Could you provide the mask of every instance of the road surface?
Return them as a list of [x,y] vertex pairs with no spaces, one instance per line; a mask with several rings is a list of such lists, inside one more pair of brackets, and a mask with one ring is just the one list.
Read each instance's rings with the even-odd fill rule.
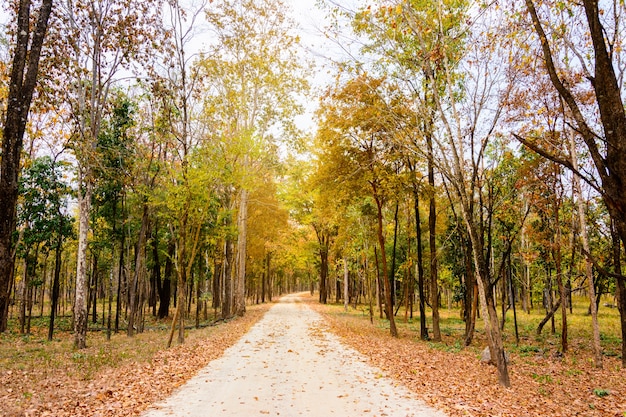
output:
[[325,331],[321,316],[300,302],[296,294],[283,298],[245,335],[220,358],[211,362],[163,403],[155,404],[142,417],[279,416],[305,416],[316,417],[333,416],[446,417],[443,413],[428,407],[402,386],[384,376],[381,371],[365,363],[358,352],[341,344],[337,337]]

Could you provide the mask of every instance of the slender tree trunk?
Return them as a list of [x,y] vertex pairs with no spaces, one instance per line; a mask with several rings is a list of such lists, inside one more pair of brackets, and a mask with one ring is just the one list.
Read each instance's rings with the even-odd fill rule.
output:
[[21,288],[19,296],[20,300],[19,305],[19,318],[20,334],[25,334],[26,318],[27,290],[30,284],[30,269],[31,271],[30,262],[30,256],[31,258],[30,250],[27,250],[24,256],[23,265],[23,278],[20,286]]
[[541,321],[538,326],[536,330],[536,334],[539,335],[541,334],[543,328],[547,322],[551,320],[561,304],[562,299],[558,299],[560,300],[557,300],[556,304],[552,305],[548,311],[547,312],[545,317]]
[[498,377],[500,384],[506,387],[510,387],[510,381],[501,332],[500,330],[493,290],[489,273],[488,260],[484,256],[484,252],[479,239],[476,228],[468,214],[464,210],[464,218],[472,244],[474,264],[476,272],[476,279],[478,286],[481,312],[484,322],[492,360],[495,358],[495,363],[498,370]]
[[417,264],[418,287],[419,303],[420,325],[420,340],[428,340],[429,337],[426,322],[426,316],[424,282],[423,251],[421,227],[421,221],[419,209],[419,195],[417,187],[417,184],[414,183],[412,188],[414,200],[415,226],[416,234]]
[[465,312],[465,325],[464,342],[465,346],[470,346],[473,340],[478,309],[478,298],[479,296],[477,284],[472,263],[472,250],[471,240],[463,238],[461,241],[464,247],[463,253],[463,257],[465,265],[465,285],[466,289],[465,298],[466,307]]
[[[557,283],[561,301],[561,322],[561,345],[562,353],[566,353],[568,350],[568,338],[567,315],[567,296],[565,287],[563,283],[563,277],[561,249],[561,233],[560,210],[559,198],[556,194],[556,190],[555,189],[554,206],[554,210],[553,214],[556,232],[554,238],[553,255],[555,263]],[[558,173],[555,171],[555,181]],[[555,170],[558,168],[555,166]]]
[[142,219],[135,252],[135,270],[133,275],[133,279],[129,286],[130,310],[128,320],[127,336],[133,337],[135,333],[135,327],[139,327],[136,322],[140,313],[140,307],[142,296],[142,289],[145,283],[146,267],[146,247],[148,223],[148,205],[144,201],[143,208]]
[[87,251],[89,227],[89,215],[91,210],[92,186],[90,179],[90,175],[84,174],[84,182],[82,186],[83,190],[79,200],[79,234],[77,256],[76,285],[75,292],[74,319],[74,344],[75,348],[80,349],[86,348],[87,324],[87,307],[86,303],[87,289]]
[[232,317],[233,285],[232,273],[233,267],[233,243],[230,237],[227,237],[225,241],[224,258],[224,268],[223,266],[224,277],[223,281],[224,285],[224,297],[222,307],[222,318],[225,319]]
[[389,277],[391,292],[391,301],[392,311],[396,304],[396,281],[395,277],[396,265],[396,250],[397,246],[398,224],[398,217],[399,203],[397,200],[396,202],[394,214],[394,233],[392,255],[392,260],[390,273]]
[[382,267],[382,274],[384,283],[385,301],[385,309],[387,317],[390,323],[390,333],[392,337],[398,337],[398,332],[395,323],[393,312],[391,292],[390,283],[388,279],[387,280],[388,274],[387,263],[385,249],[385,240],[383,232],[383,223],[382,202],[380,198],[377,194],[376,186],[373,184],[374,197],[377,205],[378,215],[377,214],[378,224],[377,233],[381,255]]
[[[603,366],[603,356],[600,341],[600,337],[596,303],[595,302],[596,297],[592,267],[591,261],[585,256],[585,273],[587,277],[592,321],[594,360],[595,367],[601,369]],[[589,255],[590,249],[588,238],[586,218],[579,177],[574,174],[573,182],[575,193],[577,200],[577,204],[580,228],[580,234],[584,251]],[[572,152],[572,165],[577,171],[578,167],[576,154]],[[575,148],[573,134],[570,134],[570,149]]]
[[265,303],[267,287],[267,284],[269,280],[269,260],[270,254],[269,252],[265,254],[264,261],[264,267],[262,279],[261,292],[261,303]]
[[320,293],[319,295],[320,299],[320,303],[325,304],[327,303],[328,295],[328,252],[327,239],[323,239],[320,243],[319,253],[320,257]]
[[433,323],[433,340],[437,342],[441,341],[439,310],[438,268],[437,261],[436,234],[436,213],[435,192],[434,169],[434,160],[432,138],[430,134],[426,134],[426,139],[428,151],[428,180],[430,189],[429,198],[429,241],[430,263],[430,277],[431,303]]
[[233,314],[239,316],[244,316],[246,309],[246,270],[247,248],[247,220],[248,198],[248,191],[242,188],[240,195],[240,204],[238,214],[238,230],[237,253],[237,264],[236,279],[234,291],[234,309]]
[[62,235],[61,230],[59,230],[55,249],[55,263],[53,281],[52,288],[50,318],[48,333],[48,341],[52,341],[53,337],[55,317],[58,309],[58,305],[60,282],[60,276],[62,260],[61,256],[62,252]]
[[381,280],[380,273],[380,266],[377,247],[374,245],[375,262],[376,266],[376,289],[377,301],[379,313],[379,316],[382,320],[383,316],[383,305],[384,291]]
[[168,249],[166,261],[164,269],[164,274],[163,283],[161,287],[161,291],[159,293],[159,303],[158,318],[163,319],[169,315],[169,311],[171,299],[171,287],[174,268],[175,244],[173,237],[171,237],[168,243]]
[[[122,301],[122,290],[124,279],[125,249],[125,244],[126,230],[124,224],[122,223],[120,240],[119,253],[119,259],[117,275],[117,288],[116,301],[115,324],[115,333],[119,333],[119,325]],[[122,199],[122,213],[124,213],[124,199]]]
[[516,309],[516,298],[515,287],[513,281],[513,274],[511,258],[511,254],[509,253],[507,258],[508,265],[507,270],[508,282],[510,293],[511,305],[513,310],[514,322],[515,333],[516,339],[516,344],[519,344],[519,337],[517,316]]
[[92,312],[92,323],[97,324],[97,306],[98,284],[98,253],[94,253],[93,255],[92,272],[91,270],[92,280],[91,290],[92,292],[92,301],[91,301],[93,309]]
[[348,262],[346,257],[343,258],[344,270],[344,286],[343,290],[344,300],[344,310],[348,312],[349,294],[349,285],[348,280],[349,282],[349,277]]

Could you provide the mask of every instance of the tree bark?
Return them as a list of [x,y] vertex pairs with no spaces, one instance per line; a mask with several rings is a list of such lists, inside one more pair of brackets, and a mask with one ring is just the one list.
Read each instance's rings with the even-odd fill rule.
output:
[[232,275],[233,265],[233,243],[231,238],[227,237],[225,241],[224,254],[223,273],[224,297],[222,305],[222,318],[225,319],[232,317],[233,297],[233,279]]
[[[594,360],[594,366],[600,370],[603,366],[603,356],[600,341],[599,325],[598,323],[596,298],[592,265],[589,259],[585,256],[585,272],[588,284],[588,291],[592,321]],[[587,226],[580,184],[580,180],[577,176],[573,176],[575,194],[576,194],[580,228],[580,233],[583,249],[589,255],[590,249],[587,230]],[[577,164],[575,155],[571,155],[575,168]]]
[[385,311],[390,324],[390,333],[392,337],[398,337],[398,333],[394,319],[390,283],[388,279],[388,270],[385,249],[385,240],[383,232],[383,225],[382,218],[383,220],[382,206],[383,204],[380,197],[377,193],[377,188],[375,184],[372,184],[375,199],[377,207],[377,215],[378,225],[377,234],[382,265],[382,275],[384,283],[385,303]]
[[74,312],[74,344],[75,348],[80,349],[86,348],[86,341],[88,325],[86,295],[87,297],[87,251],[89,227],[89,214],[91,210],[91,202],[93,186],[88,176],[83,174],[85,178],[82,185],[82,194],[79,198],[79,235],[77,253],[76,282]]
[[[617,295],[618,308],[620,313],[621,330],[622,340],[622,368],[626,368],[626,286],[624,280],[625,279],[617,278],[617,287],[616,291]],[[615,230],[614,223],[611,226],[611,233],[613,244],[614,273],[621,275],[622,274],[621,261],[621,256],[620,241]]]
[[240,195],[240,204],[238,214],[238,229],[237,252],[237,264],[236,279],[234,291],[234,309],[233,314],[239,316],[244,316],[246,309],[246,271],[247,249],[247,220],[248,198],[248,191],[242,188]]
[[62,233],[59,229],[55,250],[55,263],[51,299],[51,309],[48,333],[48,341],[52,341],[53,337],[55,319],[58,308],[58,304],[60,284],[60,277],[62,258],[61,259],[62,249]]
[[388,278],[390,282],[391,293],[392,311],[396,304],[396,280],[395,276],[396,268],[396,256],[398,228],[398,219],[399,203],[397,200],[396,202],[394,214],[394,234],[393,238],[392,259],[390,274]]
[[567,296],[565,287],[563,281],[563,274],[561,250],[561,233],[560,214],[558,197],[555,189],[554,206],[554,219],[556,232],[554,237],[553,256],[555,264],[557,283],[561,301],[561,345],[562,353],[566,353],[568,350],[568,337],[567,314]]
[[439,302],[438,273],[437,257],[436,238],[436,211],[435,192],[434,169],[434,160],[432,138],[430,134],[426,134],[426,139],[428,151],[428,179],[430,191],[429,196],[429,241],[430,263],[430,281],[431,303],[433,323],[433,340],[437,342],[441,341],[439,310]]
[[421,225],[421,221],[419,209],[419,197],[417,185],[414,181],[412,189],[414,200],[414,205],[416,237],[417,259],[418,290],[419,298],[420,324],[420,340],[428,340],[429,336],[426,321],[425,297],[424,284],[423,249],[422,242]]
[[31,7],[31,0],[20,0],[18,8],[15,46],[10,76],[2,143],[2,158],[0,158],[0,215],[0,332],[7,330],[8,311],[15,261],[13,243],[13,235],[16,228],[16,209],[18,193],[18,179],[20,171],[20,161],[26,124],[37,80],[41,53],[48,26],[48,22],[53,6],[53,0],[42,0],[38,16],[33,32],[30,25]]
[[174,266],[173,260],[175,255],[175,243],[173,238],[170,238],[168,245],[168,249],[164,270],[164,277],[162,285],[159,292],[159,301],[158,318],[163,319],[169,315],[169,311],[171,299],[171,288]]
[[128,324],[127,335],[132,338],[135,333],[136,321],[139,315],[140,302],[141,296],[141,288],[143,287],[146,275],[146,249],[148,222],[148,206],[145,201],[143,205],[142,219],[135,251],[135,270],[133,276],[133,280],[130,284],[129,288],[130,300],[130,310],[128,318]]
[[349,277],[348,262],[346,257],[343,258],[344,274],[344,284],[343,289],[344,307],[344,311],[348,311],[349,295]]

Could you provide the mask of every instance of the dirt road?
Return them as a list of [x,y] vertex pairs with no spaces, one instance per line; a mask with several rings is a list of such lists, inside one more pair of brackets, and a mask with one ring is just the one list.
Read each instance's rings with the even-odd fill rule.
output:
[[444,417],[443,413],[429,408],[403,387],[398,385],[361,360],[357,352],[341,344],[335,336],[324,331],[321,317],[299,301],[297,295],[283,297],[237,344],[226,351],[222,357],[212,362],[167,400],[147,411],[142,417],[259,416],[395,416]]

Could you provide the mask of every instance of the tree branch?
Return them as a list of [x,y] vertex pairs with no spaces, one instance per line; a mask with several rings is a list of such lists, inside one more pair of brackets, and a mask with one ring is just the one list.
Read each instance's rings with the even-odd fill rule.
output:
[[603,189],[596,184],[589,178],[581,173],[578,169],[575,168],[571,161],[558,157],[543,149],[534,143],[514,133],[511,134],[523,145],[544,158],[563,166],[568,169],[584,181],[596,191],[604,197],[605,193]]

